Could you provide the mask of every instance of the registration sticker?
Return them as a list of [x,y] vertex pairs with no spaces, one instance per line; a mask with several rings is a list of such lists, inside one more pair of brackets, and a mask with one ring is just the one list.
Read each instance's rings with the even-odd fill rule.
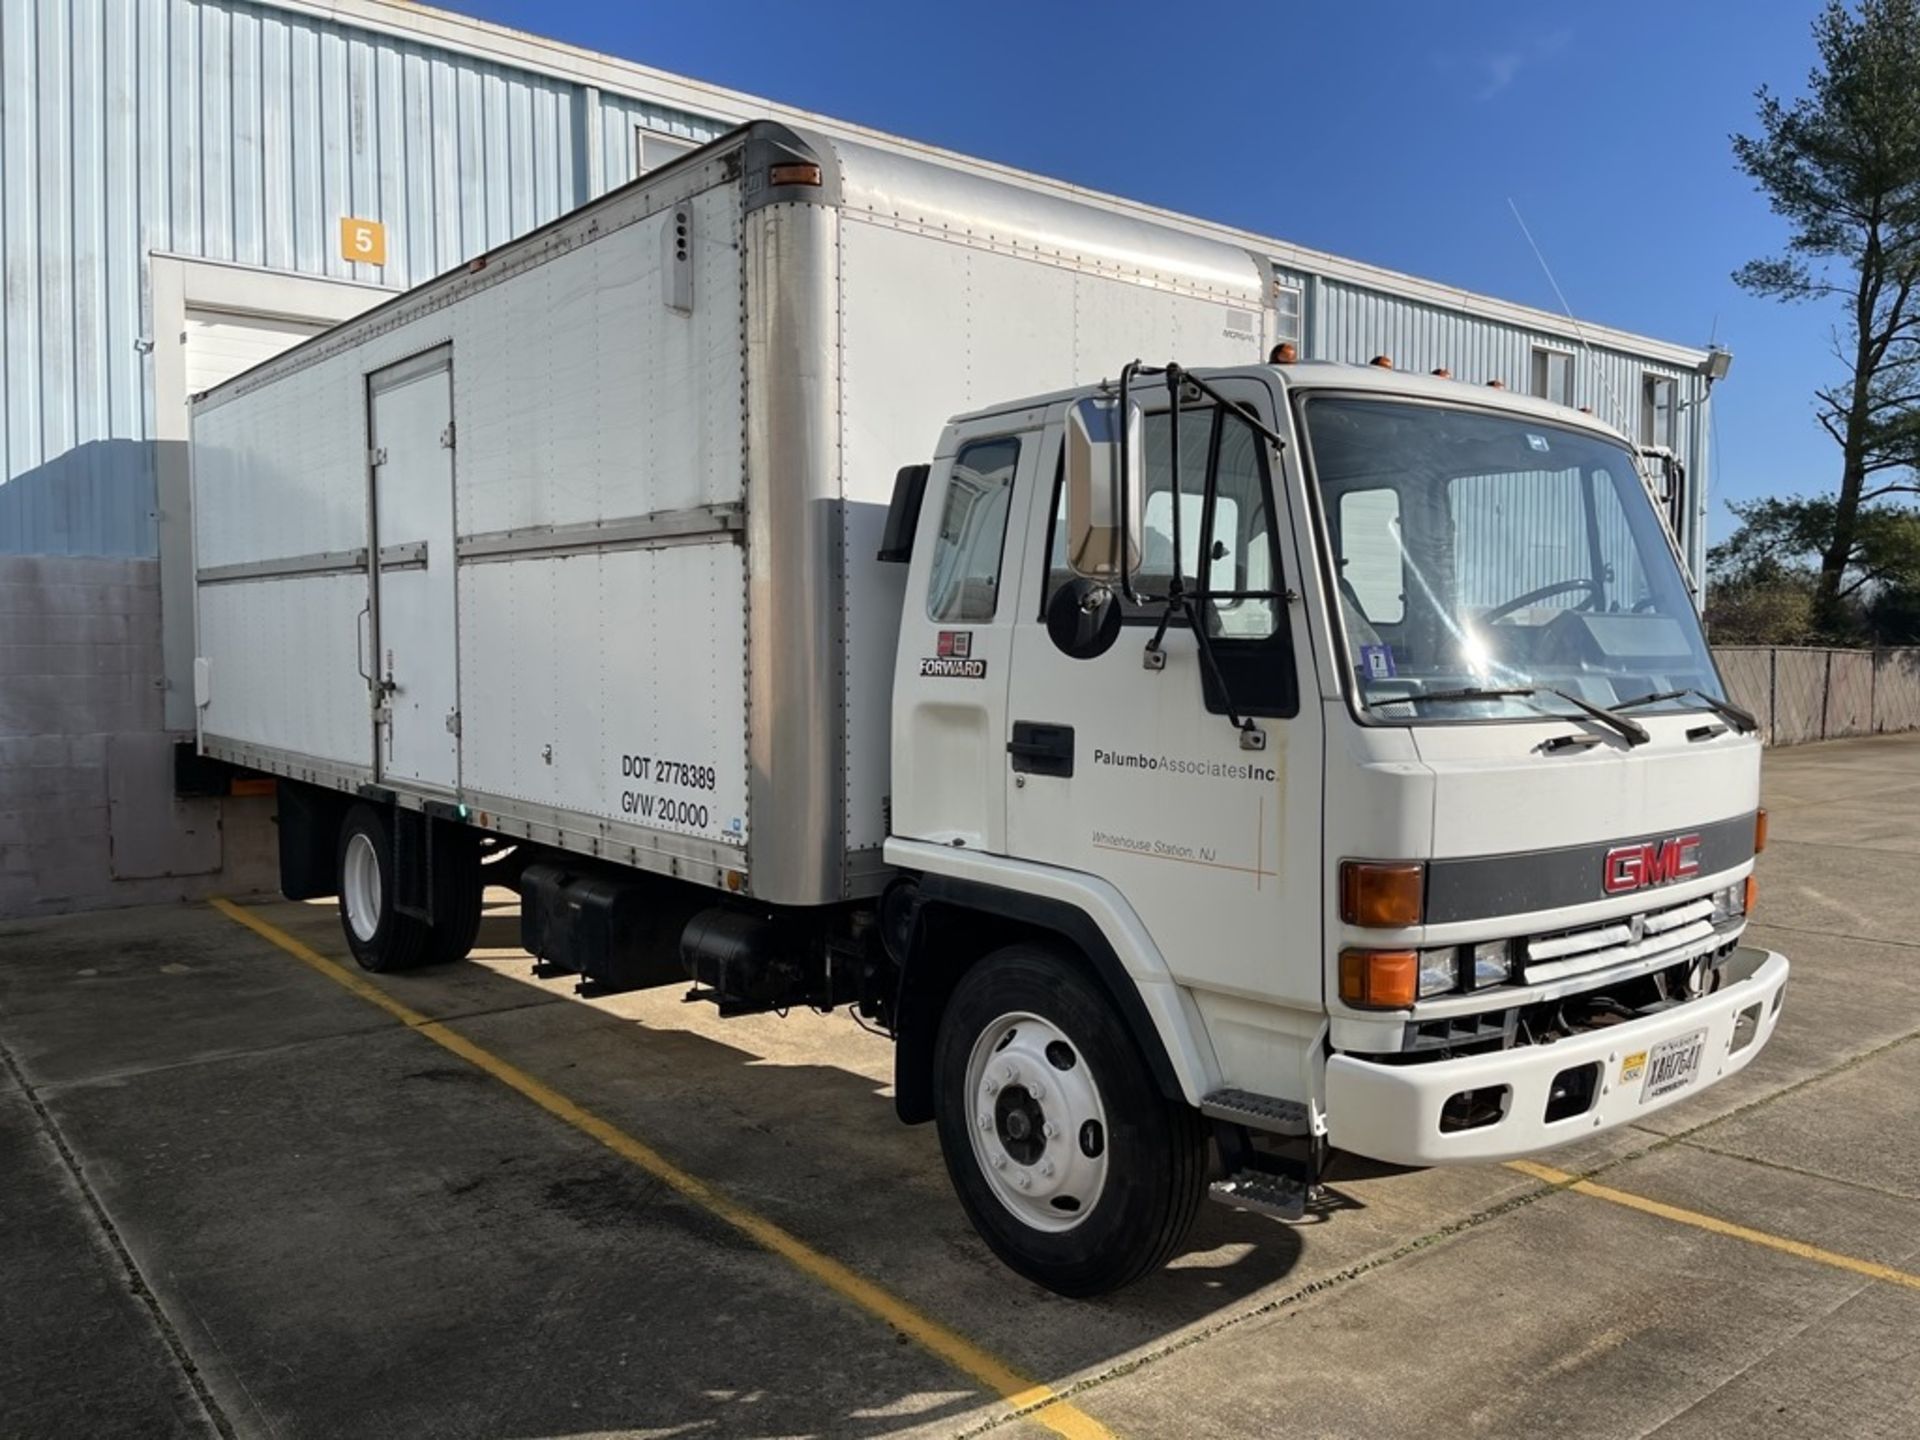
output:
[[1637,1080],[1644,1074],[1647,1058],[1647,1051],[1640,1051],[1628,1055],[1621,1064],[1620,1082],[1623,1086]]
[[1707,1033],[1702,1029],[1663,1042],[1653,1047],[1647,1055],[1646,1075],[1641,1094],[1641,1103],[1675,1092],[1690,1085],[1699,1075]]

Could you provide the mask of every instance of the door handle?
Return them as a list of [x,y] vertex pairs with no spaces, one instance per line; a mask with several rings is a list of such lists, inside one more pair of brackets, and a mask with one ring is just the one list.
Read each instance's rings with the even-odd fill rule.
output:
[[356,667],[359,674],[370,686],[373,682],[373,676],[366,663],[366,645],[370,623],[370,600],[363,606],[356,619]]
[[1012,737],[1006,748],[1011,758],[1011,767],[1015,772],[1069,778],[1074,774],[1074,730],[1071,726],[1040,722],[1017,720],[1012,724]]

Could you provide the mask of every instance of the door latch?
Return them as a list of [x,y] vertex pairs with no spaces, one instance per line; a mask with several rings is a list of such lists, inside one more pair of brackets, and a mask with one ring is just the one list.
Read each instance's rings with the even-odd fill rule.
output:
[[1017,720],[1012,724],[1012,737],[1007,746],[1012,770],[1021,773],[1071,778],[1074,772],[1074,730],[1072,726]]

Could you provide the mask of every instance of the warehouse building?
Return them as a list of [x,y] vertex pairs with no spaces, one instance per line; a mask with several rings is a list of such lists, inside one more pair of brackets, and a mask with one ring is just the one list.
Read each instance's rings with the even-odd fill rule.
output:
[[[232,799],[173,800],[171,736],[193,728],[185,441],[188,397],[383,298],[481,254],[749,119],[767,117],[926,153],[928,148],[768,101],[399,0],[8,0],[0,10],[0,227],[5,283],[0,319],[0,452],[0,864],[0,913],[149,900],[234,881],[242,851],[257,870],[265,816]],[[1295,342],[1302,357],[1360,361],[1376,354],[1593,408],[1706,475],[1709,393],[1725,355],[1618,332],[938,151],[948,162],[1239,243],[1272,271],[1266,334]],[[1704,550],[1705,487],[1697,485],[1678,527],[1696,570]]]

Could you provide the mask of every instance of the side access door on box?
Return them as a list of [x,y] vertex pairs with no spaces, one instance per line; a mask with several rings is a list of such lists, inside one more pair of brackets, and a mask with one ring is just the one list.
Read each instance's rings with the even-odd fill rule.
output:
[[367,388],[373,567],[371,686],[375,689],[376,771],[380,778],[450,792],[459,785],[459,729],[451,346],[442,346],[368,375]]

